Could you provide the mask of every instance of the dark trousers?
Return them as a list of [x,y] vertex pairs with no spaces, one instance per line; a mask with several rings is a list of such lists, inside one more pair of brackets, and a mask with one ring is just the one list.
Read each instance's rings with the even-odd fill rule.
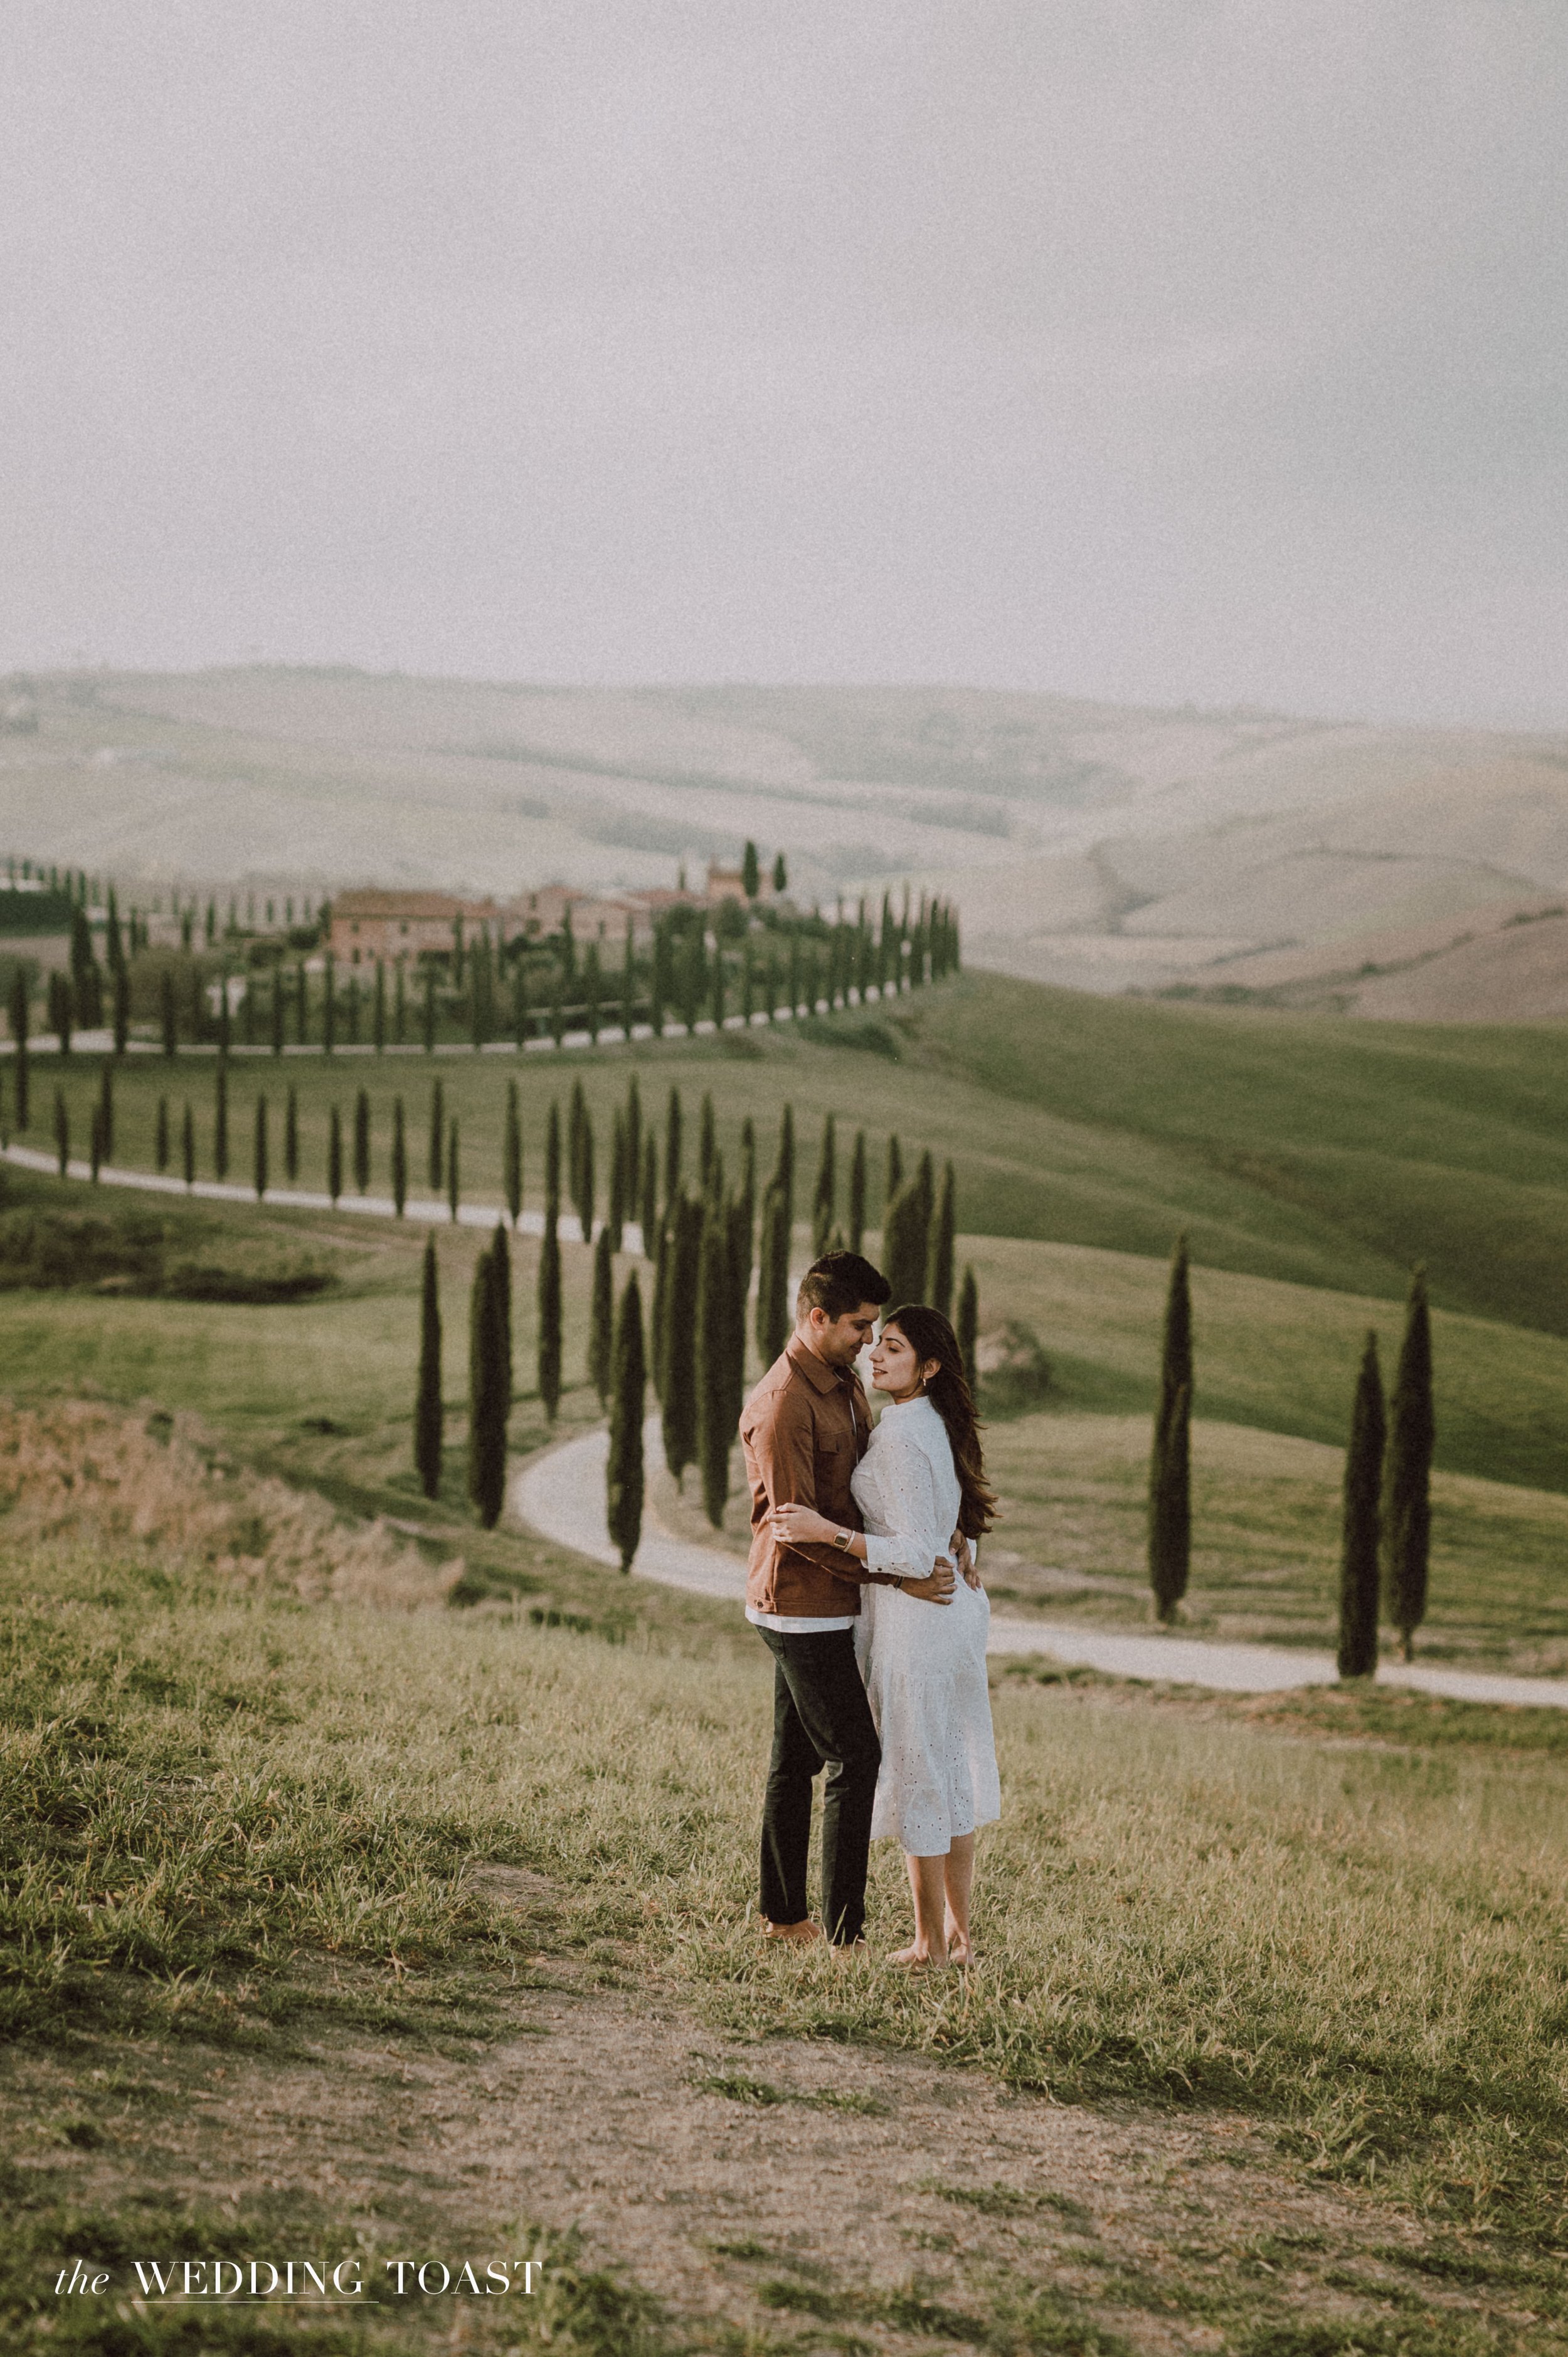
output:
[[773,1749],[766,1792],[761,1846],[761,1913],[774,1923],[795,1923],[808,1916],[807,1878],[813,1778],[826,1766],[822,1849],[822,1906],[823,1928],[834,1943],[845,1944],[862,1936],[873,1803],[880,1763],[880,1746],[855,1656],[853,1630],[793,1636],[761,1628],[757,1631],[775,1659],[775,1715]]

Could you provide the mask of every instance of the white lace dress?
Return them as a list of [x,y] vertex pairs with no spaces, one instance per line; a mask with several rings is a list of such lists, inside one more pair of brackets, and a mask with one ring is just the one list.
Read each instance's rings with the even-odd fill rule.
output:
[[[897,1837],[907,1853],[918,1856],[947,1855],[952,1839],[1000,1816],[1000,1794],[985,1666],[990,1607],[983,1590],[973,1589],[960,1577],[950,1603],[944,1608],[882,1585],[864,1587],[855,1645],[883,1750],[872,1828],[873,1838]],[[923,1396],[886,1407],[851,1485],[865,1525],[868,1568],[919,1578],[929,1575],[937,1557],[949,1554],[961,1498],[946,1429],[937,1410]]]

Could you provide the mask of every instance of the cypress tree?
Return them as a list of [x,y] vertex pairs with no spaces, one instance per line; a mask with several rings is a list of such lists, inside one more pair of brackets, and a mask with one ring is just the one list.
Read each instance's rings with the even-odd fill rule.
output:
[[928,1231],[935,1211],[936,1189],[933,1161],[929,1149],[921,1152],[917,1172],[916,1183],[921,1194]]
[[547,1126],[545,1154],[545,1228],[538,1270],[538,1385],[548,1420],[554,1421],[562,1388],[563,1342],[562,1310],[562,1270],[558,1232],[561,1182],[561,1125],[558,1102],[552,1101]]
[[776,1180],[769,1183],[763,1199],[760,1232],[758,1289],[756,1317],[756,1334],[760,1359],[766,1370],[782,1354],[789,1335],[789,1309],[788,1290],[790,1236],[784,1197]]
[[288,1090],[285,1103],[285,1176],[291,1184],[297,1180],[299,1165],[299,1134],[297,1092],[292,1085]]
[[776,895],[780,895],[787,889],[788,875],[785,856],[781,850],[776,856],[772,872],[772,880],[773,889]]
[[519,948],[514,962],[512,978],[512,1026],[515,1044],[520,1054],[524,1050],[530,1035],[531,1023],[525,953]]
[[1358,1376],[1345,1469],[1337,1667],[1341,1678],[1369,1676],[1375,1672],[1378,1656],[1380,1503],[1386,1422],[1375,1332],[1369,1330]]
[[972,1394],[976,1391],[978,1381],[976,1352],[979,1317],[977,1286],[972,1265],[966,1265],[959,1294],[956,1333],[966,1378]]
[[827,1251],[836,1209],[836,1143],[834,1116],[831,1111],[825,1117],[812,1211],[811,1246],[813,1259],[820,1257]]
[[124,1056],[127,1050],[129,1032],[130,1006],[129,975],[124,963],[114,966],[112,976],[113,998],[113,1032],[114,1051],[117,1056]]
[[342,1126],[338,1108],[334,1104],[330,1107],[328,1161],[328,1189],[331,1202],[335,1206],[341,1195],[343,1176]]
[[394,1098],[392,1138],[391,1156],[391,1184],[395,1214],[400,1220],[404,1216],[407,1193],[407,1157],[404,1107],[402,1096]]
[[643,1256],[650,1257],[653,1254],[658,1226],[658,1174],[656,1141],[650,1130],[644,1135],[639,1210]]
[[681,1186],[682,1149],[682,1117],[679,1089],[671,1085],[666,1112],[664,1154],[663,1195],[667,1216]]
[[628,1278],[615,1323],[612,1354],[609,1447],[607,1469],[607,1517],[610,1537],[620,1552],[622,1573],[629,1572],[640,1537],[644,1489],[643,1428],[646,1383],[642,1312],[636,1272]]
[[791,1017],[798,1017],[801,1011],[802,971],[800,939],[798,925],[790,930],[788,952],[788,983],[789,1010]]
[[268,1180],[268,1145],[267,1103],[265,1095],[259,1093],[255,1101],[253,1141],[253,1186],[258,1201],[264,1200]]
[[903,1184],[903,1170],[901,1146],[897,1135],[894,1133],[889,1135],[886,1147],[884,1191],[884,1215]]
[[584,1101],[578,1139],[575,1181],[573,1191],[583,1243],[591,1242],[594,1222],[596,1184],[594,1128]]
[[30,1082],[28,1033],[29,1001],[26,974],[19,963],[13,972],[9,1006],[9,1020],[14,1047],[14,1068],[16,1086],[17,1128],[25,1133],[30,1125]]
[[216,1177],[220,1180],[226,1179],[229,1165],[228,1071],[226,1061],[220,1057],[216,1071],[214,1124],[214,1168]]
[[765,962],[764,993],[768,1019],[770,1025],[778,1023],[779,1008],[779,979],[776,947],[770,940],[767,949]]
[[177,1049],[177,1022],[173,972],[166,966],[159,974],[160,1027],[163,1054],[166,1060],[173,1060]]
[[427,1238],[423,1265],[419,1361],[413,1423],[413,1452],[415,1467],[424,1497],[435,1500],[438,1491],[442,1467],[443,1414],[441,1367],[441,1326],[435,1240],[433,1232]]
[[868,1169],[865,1132],[862,1129],[857,1131],[853,1153],[848,1193],[848,1248],[857,1254],[863,1251],[867,1212]]
[[625,933],[620,978],[620,1026],[624,1041],[630,1043],[634,1028],[636,978],[633,920],[628,913]]
[[504,1419],[510,1416],[513,1397],[512,1327],[512,1287],[510,1253],[504,1223],[498,1220],[490,1249],[492,1294]]
[[401,1048],[404,1043],[406,1028],[406,985],[403,962],[401,957],[395,962],[394,973],[392,1026],[395,1043]]
[[755,902],[758,896],[760,886],[760,875],[757,847],[754,841],[746,839],[743,855],[742,870],[743,888],[749,902]]
[[1152,1447],[1148,1512],[1148,1567],[1156,1616],[1168,1624],[1187,1587],[1190,1556],[1190,1421],[1194,1375],[1193,1342],[1187,1238],[1179,1237],[1173,1254],[1164,1320],[1160,1387]]
[[622,1233],[628,1212],[627,1143],[624,1114],[620,1107],[612,1110],[612,1145],[607,1222],[613,1251],[619,1253],[622,1243]]
[[298,1043],[303,1046],[308,1043],[309,1017],[308,977],[306,964],[302,957],[296,963],[295,974],[296,1022]]
[[696,1450],[698,1406],[697,1393],[696,1309],[704,1212],[702,1199],[687,1199],[682,1192],[667,1214],[672,1236],[664,1326],[663,1438],[667,1467],[679,1484]]
[[550,986],[549,1024],[550,1034],[557,1049],[563,1047],[565,1030],[563,975],[559,964],[552,967]]
[[726,1321],[726,1413],[732,1435],[737,1426],[744,1403],[748,1299],[753,1248],[754,1209],[751,1189],[744,1181],[729,1200],[725,1214],[728,1296]]
[[601,1026],[602,998],[602,976],[597,942],[590,942],[585,955],[583,976],[585,1001],[585,1022],[591,1046],[596,1046]]
[[722,937],[716,938],[711,976],[711,1014],[715,1032],[723,1033],[726,1021],[726,963]]
[[337,1000],[334,959],[329,952],[323,961],[323,1049],[327,1056],[334,1055],[336,1045]]
[[603,1408],[609,1408],[614,1305],[614,1270],[611,1232],[607,1225],[601,1228],[594,1247],[587,1362],[587,1372]]
[[929,1261],[929,1224],[926,1203],[917,1180],[911,1180],[899,1189],[886,1211],[883,1233],[883,1267],[891,1287],[890,1303],[893,1308],[922,1301]]
[[561,1192],[562,1156],[561,1125],[558,1101],[552,1100],[546,1135],[544,1188],[547,1211],[559,1214]]
[[271,1050],[274,1058],[282,1058],[285,1047],[285,1005],[283,977],[281,965],[274,965],[272,972],[270,990]]
[[1425,1615],[1430,1538],[1430,1473],[1434,1444],[1431,1329],[1424,1269],[1418,1267],[1413,1274],[1391,1408],[1382,1507],[1382,1573],[1385,1618],[1400,1630],[1403,1659],[1412,1659],[1414,1631]]
[[181,1142],[183,1179],[188,1191],[194,1187],[196,1171],[196,1141],[194,1117],[188,1098],[183,1104]]
[[700,1471],[704,1510],[713,1527],[721,1528],[726,1498],[729,1448],[734,1427],[730,1416],[732,1295],[729,1246],[724,1206],[711,1198],[704,1205],[699,1252],[696,1305],[696,1458]]
[[562,1316],[562,1266],[557,1228],[558,1211],[555,1198],[547,1199],[544,1231],[538,1269],[538,1388],[548,1421],[554,1422],[561,1394],[563,1348]]
[[160,1175],[167,1170],[170,1152],[170,1137],[167,1099],[160,1094],[156,1103],[155,1125],[155,1168]]
[[[746,1309],[755,1251],[756,1209],[756,1136],[753,1120],[748,1116],[742,1122],[740,1171],[735,1200],[735,1279],[736,1290],[736,1315],[740,1329],[742,1363],[744,1357]],[[739,1400],[736,1409],[738,1419]]]
[[666,1357],[664,1340],[668,1317],[670,1278],[673,1257],[669,1216],[647,1232],[654,1239],[655,1275],[650,1334],[650,1372],[657,1397],[662,1402]]
[[929,1255],[926,1284],[925,1300],[946,1318],[951,1316],[956,1215],[954,1167],[950,1160],[945,1163],[929,1243]]
[[368,1092],[362,1088],[357,1093],[354,1116],[353,1148],[354,1178],[357,1191],[362,1195],[368,1190],[371,1175],[371,1112]]
[[443,1083],[438,1077],[433,1082],[430,1103],[427,1167],[428,1188],[432,1194],[439,1195],[444,1186],[446,1126]]
[[[426,1055],[433,1055],[435,1049],[437,1023],[436,995],[436,974],[434,963],[426,963],[422,1012],[424,1048]],[[440,1181],[433,1181],[433,1189],[438,1191]]]
[[792,1239],[794,1204],[795,1138],[792,1105],[786,1102],[781,1114],[779,1147],[772,1182],[779,1189],[783,1203],[783,1218],[788,1237]]
[[641,1169],[643,1128],[640,1097],[637,1077],[634,1071],[628,1082],[625,1114],[628,1167],[629,1180],[628,1201],[628,1217],[635,1211],[634,1199],[638,1187]]
[[102,1157],[105,1161],[113,1161],[114,1146],[114,1108],[112,1064],[106,1060],[101,1067],[99,1097],[101,1140]]
[[700,1189],[705,1190],[709,1185],[716,1147],[714,1112],[711,1092],[703,1092],[700,1114],[698,1165]]
[[385,1052],[387,1030],[387,1006],[384,962],[378,956],[375,970],[372,1025],[372,1039],[374,1049],[378,1056]]
[[494,1528],[504,1500],[506,1421],[500,1364],[493,1254],[483,1250],[476,1260],[470,1293],[469,1334],[469,1408],[467,1491],[484,1528]]
[[454,1115],[449,1122],[446,1153],[447,1199],[451,1222],[456,1223],[458,1218],[460,1196],[459,1164],[459,1124]]

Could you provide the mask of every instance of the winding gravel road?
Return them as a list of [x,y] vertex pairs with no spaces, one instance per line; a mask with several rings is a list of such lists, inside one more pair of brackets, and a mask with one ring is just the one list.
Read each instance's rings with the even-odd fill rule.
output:
[[[1193,1685],[1236,1693],[1262,1693],[1337,1683],[1337,1667],[1328,1654],[1254,1645],[1219,1643],[1155,1632],[1141,1634],[993,1616],[988,1650],[997,1655],[1037,1654],[1123,1677]],[[600,1429],[562,1443],[524,1464],[512,1480],[511,1503],[518,1517],[540,1534],[613,1568],[620,1560],[607,1533],[605,1502],[607,1433]],[[732,1555],[672,1537],[649,1512],[634,1566],[636,1576],[734,1602],[738,1609],[744,1597],[745,1573]],[[1460,1700],[1568,1708],[1568,1682],[1466,1672],[1433,1665],[1380,1664],[1378,1681]],[[650,1459],[660,1447],[659,1417],[654,1415],[645,1426],[645,1445]]]

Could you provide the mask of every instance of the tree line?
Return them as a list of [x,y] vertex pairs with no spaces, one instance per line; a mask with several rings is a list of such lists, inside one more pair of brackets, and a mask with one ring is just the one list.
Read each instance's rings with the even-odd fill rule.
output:
[[[1378,1663],[1380,1616],[1399,1631],[1404,1660],[1412,1658],[1414,1633],[1425,1616],[1429,1582],[1431,1523],[1430,1481],[1435,1438],[1430,1309],[1424,1269],[1412,1274],[1391,1400],[1385,1400],[1375,1330],[1368,1329],[1354,1389],[1343,1485],[1337,1663],[1340,1677],[1370,1676]],[[1175,1248],[1166,1296],[1148,1489],[1147,1563],[1155,1611],[1162,1623],[1173,1622],[1188,1585],[1191,1548],[1190,1424],[1194,1385],[1194,1346],[1187,1243],[1182,1236]]]
[[[646,1117],[636,1074],[612,1116],[607,1212],[596,1222],[596,1135],[579,1081],[563,1119],[558,1099],[549,1108],[543,1147],[544,1215],[537,1277],[536,1383],[547,1421],[558,1415],[565,1363],[560,1229],[564,1199],[594,1253],[585,1369],[610,1424],[607,1480],[611,1528],[628,1568],[640,1531],[645,1390],[650,1382],[658,1403],[664,1462],[678,1484],[695,1468],[708,1520],[720,1527],[729,1491],[730,1456],[743,1403],[748,1329],[765,1366],[782,1351],[793,1325],[789,1284],[797,1179],[794,1110],[783,1106],[773,1161],[759,1198],[755,1125],[745,1122],[733,1175],[717,1143],[713,1098],[704,1092],[691,1158],[681,1090],[671,1088],[660,1124]],[[470,1303],[469,1496],[489,1527],[503,1502],[506,1416],[511,1405],[510,1281],[506,1222],[500,1222],[476,1273]],[[931,1155],[923,1152],[906,1179],[901,1142],[893,1135],[885,1147],[885,1256],[896,1302],[922,1298],[952,1313],[957,1193],[950,1162],[937,1179]],[[836,1121],[824,1121],[812,1193],[811,1252],[862,1248],[866,1217],[867,1135],[856,1132],[847,1189],[841,1191]],[[426,1243],[414,1432],[415,1466],[427,1495],[435,1495],[441,1469],[441,1344],[434,1234]],[[653,1265],[646,1326],[642,1286],[634,1270],[616,1299],[614,1263],[635,1221],[642,1257]],[[972,1377],[979,1318],[974,1271],[965,1268],[958,1299],[958,1329]],[[509,1207],[515,1225],[522,1157],[513,1083],[506,1109]]]

